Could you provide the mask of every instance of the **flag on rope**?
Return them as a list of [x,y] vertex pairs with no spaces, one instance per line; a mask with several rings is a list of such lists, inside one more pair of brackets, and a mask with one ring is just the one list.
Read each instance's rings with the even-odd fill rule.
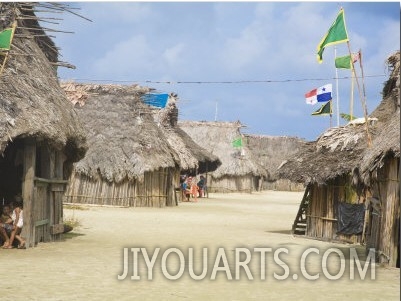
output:
[[232,146],[235,147],[241,147],[243,146],[242,141],[242,137],[241,137],[234,139],[232,142]]
[[344,15],[344,11],[341,7],[336,19],[326,34],[319,43],[317,47],[317,59],[319,63],[322,63],[323,59],[322,57],[325,47],[336,44],[343,43],[349,41],[349,40],[346,28]]
[[311,115],[315,116],[319,115],[320,116],[331,115],[332,113],[332,104],[331,106],[332,101],[331,100],[321,106],[320,108],[311,114]]
[[[352,66],[351,61],[351,55],[345,55],[347,56],[343,56],[335,58],[335,67],[339,69],[351,69]],[[360,55],[359,51],[358,53],[353,53],[352,56],[352,63],[353,63],[357,62],[360,56]]]
[[164,108],[166,105],[168,100],[169,94],[160,94],[148,93],[150,94],[145,94],[141,97],[143,102],[146,104],[156,107],[160,108]]
[[312,90],[308,92],[305,95],[307,105],[308,104],[314,105],[318,102],[324,102],[328,101],[332,99],[332,84],[327,84],[325,85],[320,87]]
[[0,51],[9,50],[11,45],[14,33],[15,27],[16,24],[14,24],[12,28],[7,28],[5,29],[0,32]]

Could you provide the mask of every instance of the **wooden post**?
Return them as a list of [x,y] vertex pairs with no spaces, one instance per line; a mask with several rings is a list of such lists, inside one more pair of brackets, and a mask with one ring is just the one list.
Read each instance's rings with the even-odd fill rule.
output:
[[[368,115],[366,101],[366,97],[364,96],[363,98],[361,91],[361,90],[354,66],[354,63],[352,58],[352,54],[349,41],[347,43],[350,57],[351,67],[357,86],[364,113],[365,121],[366,132],[367,134],[368,147],[371,147],[372,143],[370,134],[369,130],[368,119]],[[359,56],[360,65],[362,66],[361,57],[361,52]],[[361,66],[362,74],[363,77],[363,70]]]
[[35,176],[36,154],[36,144],[35,140],[29,138],[25,141],[24,152],[24,159],[23,180],[22,195],[24,204],[23,205],[23,210],[24,226],[22,235],[26,238],[26,247],[34,247],[35,243],[35,238],[34,219],[33,215],[34,211],[34,180]]

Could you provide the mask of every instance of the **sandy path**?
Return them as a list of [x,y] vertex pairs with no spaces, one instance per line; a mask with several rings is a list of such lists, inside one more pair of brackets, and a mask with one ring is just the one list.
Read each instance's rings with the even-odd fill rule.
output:
[[[400,270],[376,267],[376,279],[371,281],[369,271],[365,280],[350,280],[347,255],[349,246],[293,237],[288,233],[303,193],[295,193],[266,191],[252,194],[212,194],[210,199],[202,199],[197,203],[181,203],[178,207],[158,209],[146,208],[112,208],[92,207],[87,210],[65,210],[65,219],[73,217],[81,222],[81,227],[75,229],[61,242],[39,244],[36,248],[24,250],[0,250],[0,300],[200,300],[384,300],[400,300]],[[202,265],[201,251],[204,246],[208,248],[209,265],[205,280],[191,280],[187,265],[182,276],[177,280],[167,280],[161,269],[161,258],[165,250],[172,247],[178,248],[186,255],[191,246],[195,253],[195,272],[200,274]],[[131,280],[132,263],[126,280],[117,280],[117,276],[123,273],[123,247],[144,248],[151,254],[156,247],[162,248],[153,269],[153,280],[147,280],[148,273],[141,253],[138,258],[138,274],[141,280]],[[323,275],[320,261],[324,252],[331,247],[339,248],[346,256],[346,271],[339,280],[329,280]],[[281,247],[288,248],[289,254],[281,253],[280,257],[290,269],[289,278],[280,281],[274,278],[273,273],[281,275],[285,272],[273,259],[273,254],[267,254],[266,280],[261,280],[260,255],[252,250],[256,247],[270,247],[274,251]],[[239,247],[249,248],[252,257],[249,268],[254,280],[249,280],[242,268],[239,280],[235,280],[235,251]],[[228,280],[225,271],[218,271],[215,280],[210,280],[218,247],[224,248],[234,280]],[[309,247],[315,247],[321,250],[319,255],[311,253],[305,266],[310,274],[320,273],[319,279],[314,281],[304,279],[299,270],[301,253]],[[178,255],[171,253],[167,260],[168,272],[173,275],[179,271]],[[330,274],[335,275],[339,270],[337,256],[330,256],[328,263]],[[360,248],[357,253],[362,257],[364,252]],[[297,280],[292,279],[295,272],[299,275]],[[185,263],[190,262],[186,256]]]

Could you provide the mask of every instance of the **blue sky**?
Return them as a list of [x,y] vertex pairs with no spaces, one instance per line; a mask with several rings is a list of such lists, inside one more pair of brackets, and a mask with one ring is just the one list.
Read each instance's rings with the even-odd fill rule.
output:
[[[55,39],[57,46],[61,48],[62,59],[76,66],[76,70],[59,68],[59,77],[63,80],[75,80],[81,82],[136,84],[152,87],[161,92],[176,92],[179,97],[180,120],[215,120],[217,103],[217,121],[241,121],[246,127],[243,132],[256,134],[296,136],[308,140],[314,140],[330,126],[330,118],[326,116],[310,116],[321,104],[307,105],[304,96],[306,92],[328,83],[333,83],[333,97],[337,100],[334,60],[334,46],[327,47],[323,56],[323,63],[319,65],[316,59],[316,47],[335,19],[342,4],[345,11],[345,18],[352,52],[362,49],[368,114],[380,103],[383,84],[388,77],[385,61],[388,56],[400,48],[400,2],[285,2],[73,2],[71,6],[80,8],[79,13],[94,21],[90,22],[66,13],[59,25],[45,26],[74,32],[74,34],[58,33]],[[349,113],[351,89],[350,71],[338,69],[339,113]],[[363,110],[356,85],[354,91],[354,116],[363,117]],[[336,46],[337,56],[346,55],[348,51],[347,44],[340,44]],[[337,125],[336,104],[334,104],[333,126]],[[340,126],[346,123],[340,117]],[[178,82],[202,82],[198,83],[182,83]]]

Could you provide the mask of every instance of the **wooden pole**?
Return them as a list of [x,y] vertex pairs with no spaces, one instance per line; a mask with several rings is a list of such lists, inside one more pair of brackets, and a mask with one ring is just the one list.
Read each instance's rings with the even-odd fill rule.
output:
[[[338,70],[339,69],[335,68],[336,86],[336,103],[337,119],[337,127],[339,127],[339,98],[338,77]],[[334,55],[336,59],[336,45],[334,48]]]
[[[350,108],[350,121],[354,120],[353,119],[353,106],[354,90],[354,74],[355,73],[351,72],[351,91]],[[352,61],[352,56],[351,59]]]
[[[365,124],[367,136],[368,147],[370,147],[372,142],[371,143],[371,138],[369,130],[368,120],[368,116],[366,103],[366,99],[363,97],[362,96],[361,89],[359,83],[358,78],[356,75],[355,69],[354,67],[354,63],[352,59],[352,54],[350,45],[349,41],[347,41],[347,45],[348,47],[349,53],[351,60],[351,66],[353,74],[355,78],[358,90],[364,113],[365,120]],[[360,64],[362,64],[361,61],[361,57],[360,60]]]
[[35,140],[31,139],[26,139],[24,146],[24,174],[22,191],[24,220],[23,235],[26,239],[27,247],[34,247],[35,243],[35,227],[34,222],[35,217],[34,214],[35,210],[34,201],[35,203],[34,194],[34,180],[35,176],[36,156],[36,145]]
[[[362,79],[363,95],[364,105],[364,109],[365,119],[367,119],[368,111],[367,112],[366,97],[366,93],[364,80],[364,76],[362,60],[362,54],[360,49],[358,53],[359,58],[359,62],[361,71]],[[372,146],[372,142],[369,130],[368,123],[366,123],[366,127],[368,142],[368,146]]]

